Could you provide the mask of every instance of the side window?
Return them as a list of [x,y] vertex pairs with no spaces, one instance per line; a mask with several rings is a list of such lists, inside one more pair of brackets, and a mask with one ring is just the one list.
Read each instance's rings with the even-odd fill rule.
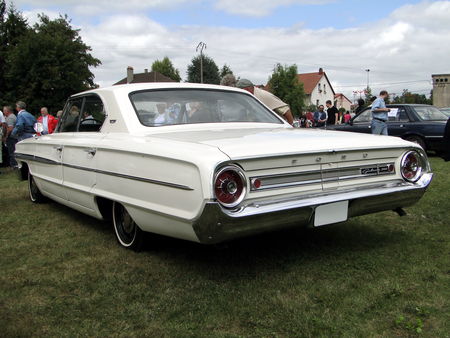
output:
[[78,130],[81,132],[95,132],[99,131],[105,119],[105,113],[103,104],[101,100],[97,95],[86,96],[81,116],[81,119]]
[[77,131],[78,122],[79,122],[83,99],[81,97],[76,99],[70,100],[66,106],[61,119],[59,130],[59,132],[73,132]]
[[366,123],[371,121],[372,116],[371,111],[370,109],[367,109],[362,112],[356,117],[354,118],[353,122],[356,123]]
[[409,118],[405,109],[400,107],[397,116],[397,120],[401,122],[409,122]]

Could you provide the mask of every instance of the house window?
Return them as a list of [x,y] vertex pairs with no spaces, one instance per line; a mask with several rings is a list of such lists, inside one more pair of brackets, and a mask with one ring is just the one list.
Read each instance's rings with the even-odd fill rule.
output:
[[320,94],[322,90],[321,89],[321,85],[319,82],[318,87],[318,91]]
[[317,108],[319,105],[319,100],[317,98],[316,103]]
[[324,92],[326,95],[326,84],[324,84],[323,87]]

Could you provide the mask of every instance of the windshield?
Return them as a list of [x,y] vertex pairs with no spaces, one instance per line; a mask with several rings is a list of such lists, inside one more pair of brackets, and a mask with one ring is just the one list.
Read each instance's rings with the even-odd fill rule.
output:
[[205,123],[252,122],[269,123],[273,123],[282,124],[282,122],[269,110],[262,105],[255,99],[251,96],[242,93],[216,90],[188,89],[171,89],[169,90],[151,90],[135,92],[130,94],[130,98],[141,123],[146,126],[158,126],[184,124]]
[[438,109],[432,106],[415,106],[414,108],[417,113],[422,120],[427,121],[446,121],[448,117],[444,114]]

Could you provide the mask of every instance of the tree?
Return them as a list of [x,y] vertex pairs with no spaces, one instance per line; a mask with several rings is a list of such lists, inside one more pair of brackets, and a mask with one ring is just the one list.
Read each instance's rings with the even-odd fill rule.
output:
[[272,93],[278,97],[289,105],[294,116],[300,116],[305,106],[304,100],[305,98],[303,84],[298,81],[298,70],[296,65],[286,66],[288,65],[282,66],[281,64],[277,64],[274,68],[273,72],[269,80],[268,84]]
[[399,103],[420,104],[432,104],[432,99],[430,96],[429,100],[424,94],[410,93],[408,89],[404,89],[401,96],[396,96],[393,101],[393,103]]
[[161,60],[158,60],[154,61],[151,67],[151,70],[154,71],[158,72],[168,77],[177,82],[181,82],[181,78],[179,74],[179,70],[174,68],[174,67],[170,59],[166,56]]
[[8,65],[6,70],[7,96],[11,103],[19,99],[26,102],[31,111],[37,111],[41,106],[46,106],[52,111],[62,109],[65,101],[71,94],[96,87],[93,74],[88,67],[97,67],[101,62],[90,54],[91,48],[84,43],[79,35],[79,30],[72,28],[67,16],[61,16],[54,20],[50,20],[45,14],[39,15],[39,20],[27,34],[21,38],[17,45],[9,54],[6,61]]
[[200,70],[201,66],[200,63],[201,57],[203,58],[203,83],[212,84],[219,84],[220,82],[219,70],[216,64],[213,59],[203,54],[193,57],[189,66],[188,64],[187,73],[187,81],[193,83],[201,83]]
[[365,98],[365,106],[369,106],[372,102],[371,98],[373,97],[372,90],[370,87],[366,87],[364,90]]
[[12,4],[9,7],[7,11],[5,1],[0,1],[0,98],[4,101],[2,104],[11,103],[6,101],[6,93],[7,87],[5,73],[8,68],[7,61],[8,56],[18,44],[22,37],[26,35],[30,29],[26,20],[21,13],[16,10]]
[[228,65],[224,64],[221,69],[220,72],[220,79],[223,79],[224,76],[228,74],[230,74],[234,75],[232,70],[231,69]]

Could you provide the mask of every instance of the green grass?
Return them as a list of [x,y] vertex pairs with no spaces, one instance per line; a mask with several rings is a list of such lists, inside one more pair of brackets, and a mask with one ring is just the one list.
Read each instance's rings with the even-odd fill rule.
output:
[[13,173],[0,174],[1,217],[0,276],[0,335],[9,337],[22,336],[163,336],[227,337],[248,336],[256,337],[319,336],[405,336],[450,337],[450,165],[437,158],[431,158],[435,177],[429,190],[418,204],[407,209],[408,215],[401,218],[391,211],[355,218],[342,224],[309,230],[291,230],[238,240],[219,246],[205,246],[167,238],[152,237],[143,253],[136,253],[120,248],[116,242],[111,226],[52,202],[38,206],[28,201],[26,182],[19,182]]

